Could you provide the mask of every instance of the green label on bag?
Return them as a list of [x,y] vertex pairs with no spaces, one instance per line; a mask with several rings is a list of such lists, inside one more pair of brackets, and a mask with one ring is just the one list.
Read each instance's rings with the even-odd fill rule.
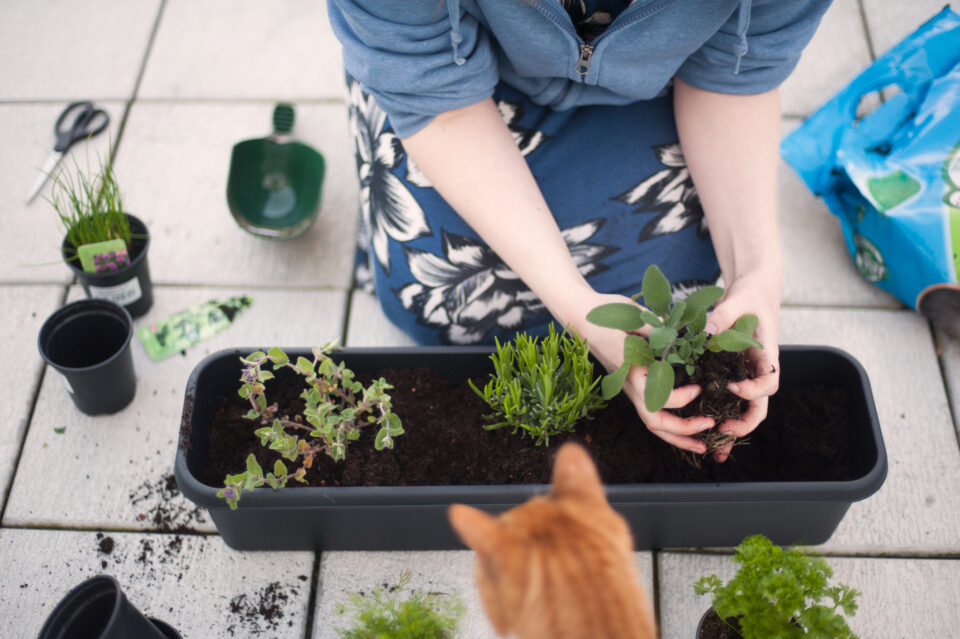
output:
[[946,191],[943,200],[947,207],[949,218],[949,225],[953,260],[956,278],[955,282],[960,283],[960,144],[957,144],[945,162],[943,168],[943,176],[946,187]]
[[211,300],[176,313],[162,321],[139,329],[137,334],[151,358],[158,361],[183,350],[193,344],[208,338],[225,329],[231,324],[237,313],[249,307],[253,301],[248,295],[220,300]]

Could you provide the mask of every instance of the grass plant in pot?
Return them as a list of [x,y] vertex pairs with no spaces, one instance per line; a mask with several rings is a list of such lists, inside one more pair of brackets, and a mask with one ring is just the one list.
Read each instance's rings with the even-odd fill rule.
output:
[[716,575],[703,576],[693,585],[697,595],[711,594],[712,606],[701,618],[694,639],[800,639],[804,637],[829,637],[833,639],[856,639],[845,618],[855,615],[859,592],[843,584],[830,585],[832,570],[824,558],[798,548],[781,548],[762,535],[754,535],[742,540],[731,560],[741,566],[736,575],[725,583]]
[[65,231],[61,249],[62,258],[75,274],[88,297],[103,298],[124,306],[133,317],[140,317],[149,310],[153,301],[152,286],[147,259],[150,237],[145,224],[139,219],[124,210],[120,191],[114,170],[112,156],[105,163],[101,160],[97,171],[82,171],[78,165],[72,175],[60,175],[56,177],[50,203],[54,208]]

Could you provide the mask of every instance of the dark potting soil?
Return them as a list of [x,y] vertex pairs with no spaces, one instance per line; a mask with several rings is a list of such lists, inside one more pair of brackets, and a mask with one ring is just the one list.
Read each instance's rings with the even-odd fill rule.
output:
[[[671,411],[683,418],[698,416],[705,416],[714,418],[715,426],[693,436],[705,442],[708,455],[734,441],[732,436],[720,433],[717,429],[726,421],[739,419],[747,409],[749,403],[726,390],[728,383],[741,381],[750,377],[745,352],[707,351],[699,358],[693,375],[688,375],[684,367],[677,367],[676,377],[674,387],[678,388],[688,384],[699,385],[702,391],[694,400],[681,408]],[[701,464],[700,460],[690,454],[690,460],[696,467]]]
[[[372,445],[376,427],[365,427],[360,438],[348,446],[345,462],[334,462],[325,455],[318,456],[306,477],[310,486],[443,485],[488,485],[549,482],[553,459],[561,442],[578,441],[590,452],[605,483],[658,483],[851,480],[855,474],[849,463],[852,435],[847,427],[845,390],[812,385],[783,389],[771,398],[768,417],[743,444],[735,447],[729,460],[720,465],[706,455],[699,470],[685,460],[682,453],[647,431],[633,407],[621,394],[591,419],[579,423],[575,432],[552,438],[550,447],[535,446],[531,438],[512,433],[509,427],[489,431],[483,428],[491,409],[465,384],[453,385],[426,368],[379,371],[392,385],[393,410],[402,420],[405,433],[395,439],[395,448],[377,452]],[[210,425],[210,446],[202,480],[210,486],[222,486],[226,475],[244,471],[247,455],[253,452],[266,472],[280,455],[263,448],[254,432],[260,425],[243,417],[251,406],[235,394],[224,401]],[[267,400],[280,406],[279,415],[295,415],[303,409],[298,378],[289,383],[280,377],[267,383]],[[479,388],[486,381],[474,379]]]
[[736,617],[731,617],[724,621],[719,616],[711,607],[699,627],[699,632],[696,639],[743,639],[739,631],[740,627]]

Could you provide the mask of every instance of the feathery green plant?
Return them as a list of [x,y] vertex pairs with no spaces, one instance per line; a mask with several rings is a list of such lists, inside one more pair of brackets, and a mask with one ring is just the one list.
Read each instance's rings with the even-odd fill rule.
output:
[[410,571],[404,571],[395,585],[378,587],[368,594],[351,593],[349,603],[337,605],[336,614],[352,617],[350,627],[336,629],[341,639],[453,639],[465,609],[456,594],[427,593],[412,591],[405,599],[400,596],[409,584]]
[[512,342],[502,344],[496,339],[496,352],[491,355],[495,371],[481,392],[470,379],[468,384],[503,420],[483,427],[489,430],[511,425],[514,434],[520,431],[533,437],[536,445],[549,445],[549,438],[572,430],[578,420],[590,417],[593,411],[603,408],[605,404],[597,388],[600,378],[595,376],[585,341],[565,331],[559,336],[551,323],[547,335],[543,340],[520,332]]
[[745,538],[737,548],[732,560],[741,565],[735,577],[725,584],[715,575],[701,577],[693,586],[698,595],[711,594],[713,608],[721,619],[738,618],[740,634],[744,639],[827,637],[833,639],[856,639],[844,618],[855,615],[859,592],[843,584],[827,585],[834,573],[823,557],[797,548],[782,549],[761,534]]
[[675,380],[673,365],[683,365],[688,375],[692,375],[697,361],[705,350],[738,352],[753,347],[762,348],[761,344],[752,337],[759,321],[755,315],[750,314],[740,317],[731,328],[712,336],[705,332],[707,309],[715,304],[725,292],[721,287],[707,286],[692,293],[684,300],[673,302],[671,284],[656,265],[650,265],[645,272],[640,293],[632,296],[634,300],[642,296],[647,310],[625,302],[600,305],[587,314],[588,321],[600,326],[631,332],[650,325],[649,336],[627,335],[624,342],[624,363],[617,370],[603,378],[601,385],[604,399],[609,400],[621,391],[631,364],[648,368],[644,396],[645,407],[652,413],[663,408],[673,388]]
[[[335,348],[335,342],[313,349],[313,360],[301,356],[294,363],[281,348],[273,348],[266,353],[258,351],[239,359],[244,365],[239,396],[249,401],[251,406],[245,417],[262,425],[255,432],[264,447],[277,451],[287,460],[300,462],[301,466],[291,473],[280,459],[275,462],[273,471],[264,475],[263,470],[253,454],[248,455],[246,472],[226,476],[224,488],[217,493],[234,510],[243,491],[267,485],[275,489],[285,486],[290,479],[302,482],[316,455],[323,452],[338,462],[345,458],[347,443],[359,439],[361,426],[376,423],[379,427],[374,444],[376,450],[393,447],[395,437],[404,432],[399,418],[392,411],[391,397],[385,392],[392,387],[382,378],[373,381],[366,387],[355,380],[354,372],[331,359],[328,354]],[[278,404],[268,405],[265,393],[265,383],[276,376],[264,367],[270,363],[274,371],[285,367],[302,376],[306,387],[301,395],[307,405],[302,416],[278,416]],[[297,432],[306,432],[306,437],[297,436]]]

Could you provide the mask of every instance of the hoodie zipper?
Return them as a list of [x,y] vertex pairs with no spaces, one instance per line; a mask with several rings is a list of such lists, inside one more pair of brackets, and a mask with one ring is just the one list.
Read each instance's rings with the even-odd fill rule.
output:
[[634,4],[623,10],[630,15],[622,14],[602,33],[589,44],[584,41],[576,31],[567,13],[560,7],[556,12],[541,1],[533,5],[537,10],[573,37],[579,49],[579,57],[575,65],[575,71],[582,77],[588,75],[590,68],[590,62],[596,47],[600,40],[611,33],[619,30],[639,20],[658,12],[664,8],[675,2],[675,0],[662,0],[658,2],[652,2],[647,5],[641,6]]

